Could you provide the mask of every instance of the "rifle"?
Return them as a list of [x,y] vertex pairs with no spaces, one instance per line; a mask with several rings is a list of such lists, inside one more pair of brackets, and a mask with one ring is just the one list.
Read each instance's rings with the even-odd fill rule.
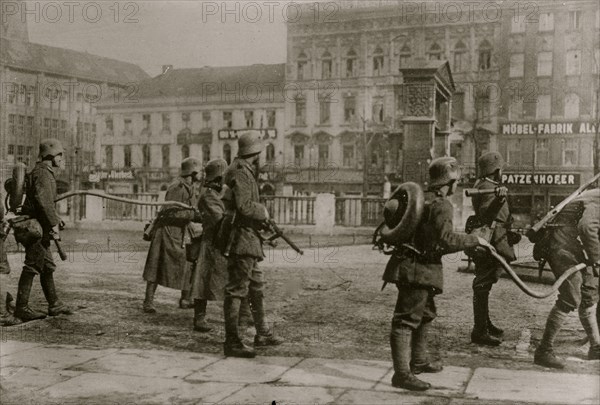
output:
[[282,229],[278,227],[274,220],[269,219],[265,221],[267,229],[274,233],[272,235],[266,238],[261,235],[261,241],[264,242],[273,247],[276,247],[276,243],[275,240],[279,238],[283,239],[292,249],[301,255],[303,255],[303,251],[288,237],[284,234]]
[[564,208],[568,204],[587,188],[594,183],[600,178],[600,172],[587,182],[582,185],[574,192],[565,199],[549,212],[528,231],[526,235],[531,242],[534,243],[539,239],[538,234],[542,228],[546,226],[548,222],[555,218]]
[[[223,254],[226,258],[230,256],[230,252],[232,248],[235,241],[235,239],[237,235],[236,224],[235,224],[237,216],[237,210],[235,210],[232,217],[231,222],[231,227],[228,242],[225,250]],[[224,221],[227,219],[225,218],[222,220]]]

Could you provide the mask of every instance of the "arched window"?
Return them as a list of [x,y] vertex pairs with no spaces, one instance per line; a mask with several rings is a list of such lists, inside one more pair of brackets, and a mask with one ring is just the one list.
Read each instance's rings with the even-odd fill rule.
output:
[[162,157],[162,167],[165,168],[169,168],[170,164],[170,146],[168,145],[163,145],[161,149]]
[[487,40],[483,40],[480,44],[478,49],[479,57],[479,61],[478,65],[479,69],[483,71],[491,69],[491,64],[492,46]]
[[269,163],[274,161],[275,159],[275,148],[273,144],[271,143],[269,143],[266,148],[266,161],[269,162]]
[[203,144],[202,147],[202,162],[206,164],[209,160],[210,162],[210,145],[207,144]]
[[321,78],[324,79],[330,79],[333,75],[333,60],[332,55],[328,52],[330,51],[325,51],[322,56],[321,65]]
[[384,53],[381,47],[377,46],[373,54],[373,76],[379,76],[383,74],[384,64]]
[[182,159],[186,159],[186,158],[190,157],[190,149],[189,145],[186,144],[182,146]]
[[113,149],[111,145],[105,147],[105,164],[106,168],[111,169],[113,165]]
[[124,148],[124,167],[129,168],[131,167],[132,163],[132,155],[131,146],[129,145],[125,145]]
[[300,80],[307,79],[308,77],[308,58],[304,51],[301,51],[297,59],[297,79]]
[[348,78],[357,76],[358,67],[357,64],[357,56],[356,52],[352,49],[350,49],[347,54],[346,57],[346,77],[349,77]]
[[564,118],[579,118],[579,108],[580,100],[578,94],[571,93],[566,96],[565,99]]
[[148,144],[144,144],[142,147],[143,161],[143,167],[149,167],[150,165],[150,161],[151,157],[150,156],[150,147]]
[[435,43],[433,43],[429,49],[428,54],[428,59],[431,60],[441,60],[442,58],[442,49],[439,44]]
[[412,57],[412,51],[410,47],[406,44],[400,49],[399,58],[399,66],[402,67],[407,67],[410,63],[410,61]]
[[453,67],[454,71],[459,72],[463,72],[468,70],[468,55],[467,48],[462,41],[458,41],[454,48],[453,63]]
[[230,145],[226,143],[223,147],[223,158],[229,165],[231,162],[231,147]]

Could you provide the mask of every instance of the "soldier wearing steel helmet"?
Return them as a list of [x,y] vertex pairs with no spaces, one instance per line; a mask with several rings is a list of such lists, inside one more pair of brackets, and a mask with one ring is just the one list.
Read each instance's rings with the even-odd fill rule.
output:
[[229,252],[227,268],[228,280],[225,288],[224,312],[226,337],[224,345],[225,356],[242,357],[255,357],[254,350],[245,345],[240,337],[238,326],[242,300],[248,297],[252,311],[256,332],[254,343],[255,347],[281,344],[283,339],[276,337],[269,326],[265,315],[263,287],[264,283],[262,270],[258,267],[258,262],[263,260],[264,254],[258,232],[269,217],[266,207],[260,203],[257,176],[259,157],[263,149],[262,137],[258,131],[248,131],[240,136],[238,143],[238,156],[227,169],[224,176],[224,183],[231,190],[232,198],[225,199],[226,218],[223,223],[229,223],[227,218],[235,218],[233,229],[233,244]]
[[[442,365],[431,362],[427,355],[427,338],[430,324],[436,316],[435,295],[442,293],[443,285],[442,256],[451,253],[478,246],[490,246],[486,241],[473,235],[465,235],[453,232],[453,208],[447,197],[455,193],[460,174],[457,160],[448,156],[433,160],[429,168],[430,184],[425,197],[423,213],[412,238],[412,242],[397,248],[387,264],[383,278],[384,282],[397,284],[398,296],[392,321],[390,340],[394,372],[391,383],[395,387],[418,391],[430,389],[430,385],[414,376],[421,373],[436,373],[442,370]],[[399,220],[395,219],[399,204],[393,199],[386,204],[384,212],[386,224],[390,227],[395,227]]]
[[[509,263],[516,259],[513,247],[520,239],[520,235],[510,231],[510,227],[513,221],[507,200],[508,189],[501,184],[501,179],[504,160],[499,152],[489,152],[482,155],[478,161],[479,177],[473,188],[481,190],[495,190],[495,193],[472,196],[472,202],[477,220],[480,225],[493,227],[490,243]],[[473,257],[475,265],[475,277],[473,283],[473,303],[474,325],[471,335],[471,341],[477,344],[491,346],[498,346],[502,341],[503,330],[495,326],[491,321],[489,313],[489,295],[492,287],[498,280],[503,270],[500,264],[488,254],[484,252]]]
[[46,139],[40,142],[39,153],[40,160],[31,172],[26,176],[25,187],[26,198],[22,209],[22,213],[36,219],[42,227],[42,237],[26,244],[24,266],[19,280],[15,311],[14,316],[25,322],[31,320],[45,318],[45,314],[34,310],[29,307],[29,299],[33,281],[36,275],[40,275],[40,281],[44,295],[48,304],[48,315],[55,316],[62,314],[70,315],[73,311],[58,298],[53,276],[56,266],[50,248],[51,240],[58,237],[60,228],[63,224],[55,205],[57,190],[55,175],[55,170],[65,168],[65,162],[63,157],[64,149],[60,141],[53,139]]
[[[180,301],[181,308],[189,307],[186,303],[189,299],[189,289],[187,279],[191,272],[190,265],[186,259],[185,244],[187,228],[190,222],[200,222],[201,218],[198,210],[187,210],[165,207],[159,213],[145,265],[143,276],[147,283],[143,307],[143,311],[147,313],[157,313],[153,303],[154,295],[158,285],[183,291]],[[198,198],[194,184],[201,180],[202,167],[201,162],[194,158],[185,158],[181,164],[180,176],[167,189],[165,201],[177,201],[196,207]]]

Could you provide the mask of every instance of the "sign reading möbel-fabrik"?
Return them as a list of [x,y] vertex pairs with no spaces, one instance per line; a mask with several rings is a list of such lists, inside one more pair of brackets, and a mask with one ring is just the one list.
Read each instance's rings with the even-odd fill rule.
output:
[[502,176],[502,183],[508,185],[557,185],[561,186],[580,185],[580,174],[570,174],[548,173],[539,173],[535,174],[529,173],[504,173]]
[[596,134],[596,128],[595,123],[589,122],[559,122],[549,123],[545,122],[543,123],[508,123],[502,125],[502,134],[505,135],[548,135],[561,134]]

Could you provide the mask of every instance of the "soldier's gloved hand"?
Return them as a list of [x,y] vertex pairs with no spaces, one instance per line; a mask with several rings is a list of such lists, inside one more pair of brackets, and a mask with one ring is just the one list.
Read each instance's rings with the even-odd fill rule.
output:
[[496,187],[495,191],[495,195],[500,198],[501,198],[505,199],[508,194],[508,188],[503,186],[498,186],[500,187]]
[[192,222],[202,222],[202,218],[201,214],[199,210],[195,209],[194,212],[194,219],[193,217]]
[[61,230],[61,231],[65,229],[66,224],[62,219],[59,223],[58,228],[59,226],[59,230]]
[[53,239],[61,241],[60,240],[59,229],[59,225],[54,225],[56,226],[53,226],[51,231],[51,235]]

